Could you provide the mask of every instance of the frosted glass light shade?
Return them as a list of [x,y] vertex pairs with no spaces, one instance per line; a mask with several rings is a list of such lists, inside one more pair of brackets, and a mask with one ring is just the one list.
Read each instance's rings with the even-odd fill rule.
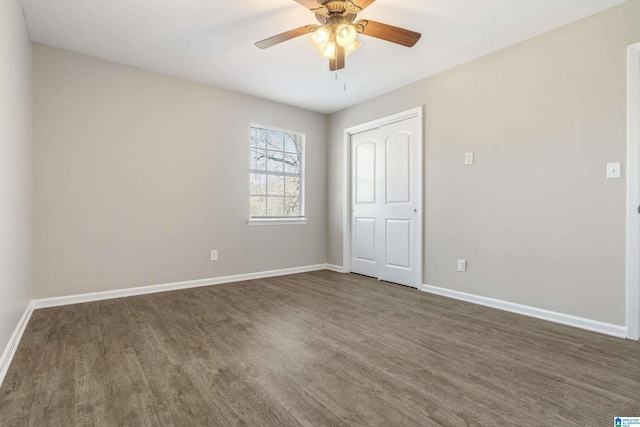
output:
[[329,59],[335,59],[336,49],[336,43],[333,41],[329,41],[327,44],[326,49],[320,52],[323,56]]
[[326,27],[321,27],[311,34],[311,40],[315,48],[320,52],[325,51],[330,40],[330,30]]
[[349,45],[344,47],[345,51],[345,56],[348,56],[356,50],[361,46],[361,43],[356,40],[355,39],[353,43]]
[[337,27],[336,32],[336,40],[339,45],[343,47],[346,47],[350,45],[356,40],[357,32],[354,26],[350,24],[342,24]]

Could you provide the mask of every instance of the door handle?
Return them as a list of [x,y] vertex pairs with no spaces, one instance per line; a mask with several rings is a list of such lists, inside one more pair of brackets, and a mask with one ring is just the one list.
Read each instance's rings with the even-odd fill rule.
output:
[[[414,208],[413,212],[414,210],[414,213],[417,213],[417,208]],[[640,206],[639,208],[639,213],[640,211]]]

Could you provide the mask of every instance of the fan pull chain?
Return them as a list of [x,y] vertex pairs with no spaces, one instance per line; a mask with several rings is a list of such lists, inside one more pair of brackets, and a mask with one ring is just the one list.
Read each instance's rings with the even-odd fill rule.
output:
[[347,69],[343,70],[344,80],[344,90],[346,93],[347,89],[347,74],[346,70]]

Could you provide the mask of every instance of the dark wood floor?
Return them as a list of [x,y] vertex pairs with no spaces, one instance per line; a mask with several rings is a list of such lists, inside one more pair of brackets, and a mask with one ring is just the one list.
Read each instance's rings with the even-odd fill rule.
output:
[[84,425],[109,426],[230,426],[234,425],[279,426],[426,426],[430,425],[537,426],[566,425],[611,426],[614,416],[640,416],[640,344],[427,294],[412,289],[359,276],[321,271],[310,273],[40,310],[34,312],[0,392],[0,424],[4,426],[61,426]]

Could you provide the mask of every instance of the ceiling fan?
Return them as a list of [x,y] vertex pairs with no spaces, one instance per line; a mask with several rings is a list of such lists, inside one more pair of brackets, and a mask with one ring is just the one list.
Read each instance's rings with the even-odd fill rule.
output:
[[370,5],[375,0],[294,0],[314,13],[320,25],[307,25],[270,37],[254,44],[258,47],[264,49],[305,34],[311,34],[312,42],[320,54],[329,59],[330,70],[335,71],[345,67],[345,57],[357,49],[360,45],[357,39],[357,33],[388,41],[408,47],[414,46],[420,38],[421,34],[413,31],[365,19],[355,21],[356,15]]

